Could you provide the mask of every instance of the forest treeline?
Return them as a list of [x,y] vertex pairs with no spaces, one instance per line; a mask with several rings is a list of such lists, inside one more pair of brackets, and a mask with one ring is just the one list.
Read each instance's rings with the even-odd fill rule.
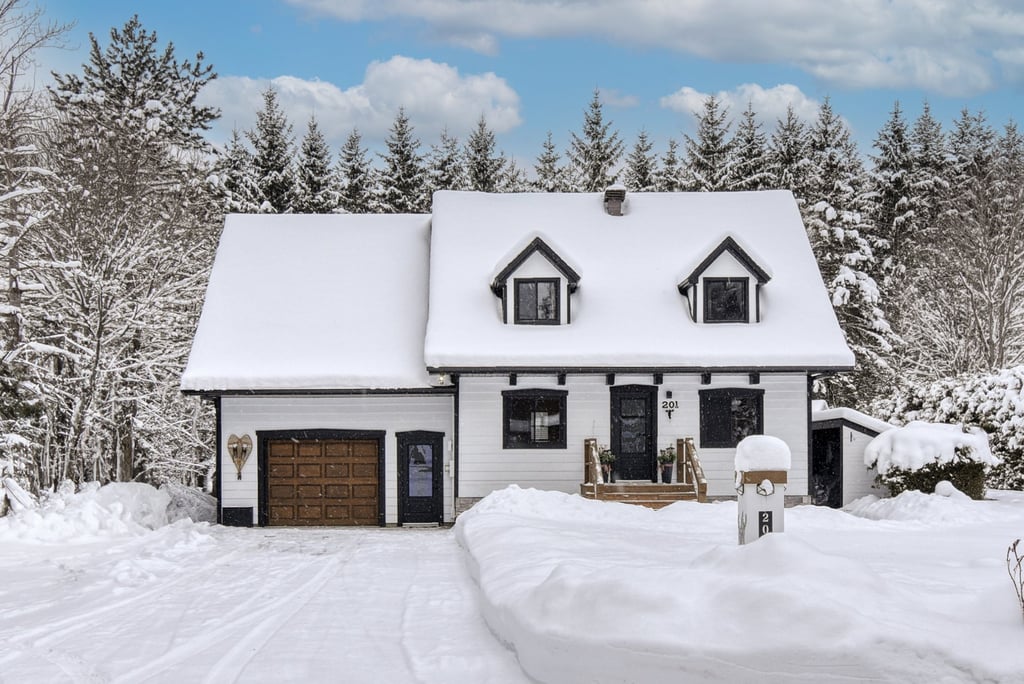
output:
[[[911,122],[896,102],[867,155],[857,149],[846,123],[825,98],[812,121],[801,120],[792,109],[766,127],[751,106],[733,113],[714,97],[706,98],[693,135],[666,141],[662,153],[642,130],[629,145],[605,115],[598,91],[584,109],[582,125],[561,151],[549,131],[528,167],[501,152],[483,116],[463,142],[446,132],[427,147],[404,111],[398,110],[381,153],[372,155],[354,129],[335,155],[312,118],[298,137],[272,89],[266,90],[252,130],[236,131],[220,151],[205,136],[218,111],[199,104],[198,94],[216,74],[201,54],[183,60],[134,17],[103,41],[91,36],[90,56],[79,72],[58,74],[46,91],[33,90],[30,68],[37,49],[58,44],[68,27],[51,22],[24,0],[0,0],[0,174],[0,253],[3,354],[0,370],[0,472],[37,491],[67,479],[202,483],[212,466],[213,420],[208,406],[177,391],[224,215],[229,212],[390,213],[429,212],[432,191],[446,189],[510,192],[600,191],[617,180],[633,192],[789,189],[795,194],[834,309],[859,365],[857,372],[821,379],[815,390],[834,405],[858,407],[889,418],[911,405],[894,396],[921,396],[923,387],[991,374],[1024,362],[1024,140],[1012,120],[996,128],[982,113],[965,111],[945,129],[926,105]],[[1024,464],[1019,456],[996,474],[995,484],[1024,484]]]

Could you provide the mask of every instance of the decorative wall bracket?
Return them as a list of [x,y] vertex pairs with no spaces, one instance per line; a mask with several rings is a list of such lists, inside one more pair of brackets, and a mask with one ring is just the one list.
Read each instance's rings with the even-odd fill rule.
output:
[[238,481],[242,479],[242,471],[249,455],[252,451],[252,438],[247,434],[240,437],[232,434],[228,438],[227,445],[227,449],[236,468]]

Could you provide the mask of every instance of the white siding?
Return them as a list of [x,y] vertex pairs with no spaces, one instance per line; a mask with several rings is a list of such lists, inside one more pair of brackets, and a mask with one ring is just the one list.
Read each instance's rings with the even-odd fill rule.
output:
[[886,490],[875,486],[874,480],[877,474],[877,468],[868,469],[864,464],[864,450],[873,437],[844,425],[842,429],[843,483],[843,495],[842,502],[844,506],[856,499],[871,494],[878,496],[886,496]]
[[[464,376],[460,378],[459,427],[459,493],[461,497],[480,497],[510,484],[577,493],[583,476],[583,440],[592,436],[604,445],[610,442],[609,388],[603,375],[569,375],[565,386],[559,386],[555,376],[520,375],[515,386],[509,386],[508,376]],[[750,385],[748,374],[713,374],[711,385],[700,385],[700,374],[665,375],[658,392],[658,447],[662,448],[684,437],[693,437],[709,483],[709,496],[733,495],[735,449],[701,449],[700,444],[699,390],[727,387],[764,389],[764,432],[778,437],[789,443],[794,459],[786,494],[801,496],[807,495],[807,388],[806,375],[761,373],[759,385]],[[529,388],[551,388],[567,390],[567,449],[502,449],[502,390]],[[615,385],[636,384],[653,385],[652,374],[627,375],[617,374]],[[662,406],[670,390],[679,405],[670,418]]]
[[248,434],[252,437],[256,451],[257,431],[330,429],[347,430],[385,430],[385,519],[387,524],[397,524],[397,453],[396,432],[424,430],[444,433],[444,471],[442,477],[445,521],[453,520],[452,476],[453,400],[452,395],[354,395],[340,396],[223,397],[221,401],[222,437],[222,506],[227,507],[253,507],[256,522],[258,518],[258,452],[249,456],[240,481],[226,448],[227,436]]

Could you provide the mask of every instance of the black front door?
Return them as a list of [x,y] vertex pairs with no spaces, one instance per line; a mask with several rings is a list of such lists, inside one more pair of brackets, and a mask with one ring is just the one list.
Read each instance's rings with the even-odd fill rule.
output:
[[655,408],[657,395],[657,387],[637,385],[625,385],[611,387],[611,452],[616,455],[614,468],[620,479],[656,481],[655,450],[657,441]]
[[422,431],[397,432],[399,477],[399,523],[443,523],[441,465],[443,460],[443,433]]

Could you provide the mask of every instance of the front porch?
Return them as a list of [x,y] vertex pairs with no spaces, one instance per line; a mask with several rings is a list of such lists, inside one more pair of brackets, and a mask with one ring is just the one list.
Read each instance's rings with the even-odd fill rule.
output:
[[663,483],[635,480],[612,482],[605,482],[601,472],[597,440],[592,438],[584,440],[584,481],[580,486],[580,493],[584,498],[635,504],[657,509],[678,501],[692,501],[705,502],[707,498],[707,481],[700,463],[692,438],[687,437],[676,441],[675,483]]

